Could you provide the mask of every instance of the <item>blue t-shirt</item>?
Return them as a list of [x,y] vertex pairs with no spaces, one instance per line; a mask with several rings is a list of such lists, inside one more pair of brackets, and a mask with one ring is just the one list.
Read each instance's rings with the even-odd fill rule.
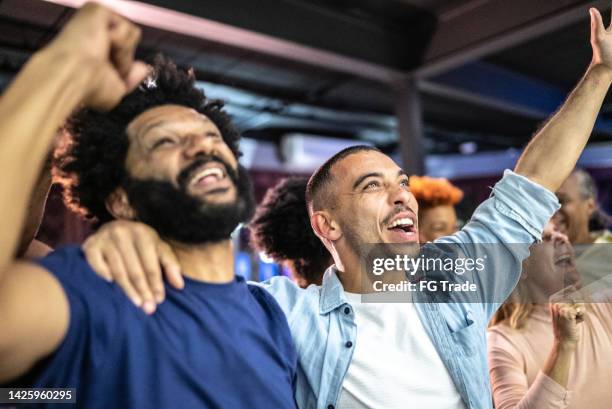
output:
[[269,409],[295,408],[294,390],[297,358],[285,316],[276,302],[264,289],[248,285],[240,276],[228,284],[209,284],[185,278],[185,288],[179,291],[166,287],[166,299],[150,317],[134,306],[118,287],[101,279],[92,270],[79,247],[69,246],[54,252],[39,262],[55,275],[63,287],[70,304],[70,324],[65,338],[55,353],[33,371],[33,387],[77,387],[77,406],[89,409],[128,408],[146,409],[177,408]]

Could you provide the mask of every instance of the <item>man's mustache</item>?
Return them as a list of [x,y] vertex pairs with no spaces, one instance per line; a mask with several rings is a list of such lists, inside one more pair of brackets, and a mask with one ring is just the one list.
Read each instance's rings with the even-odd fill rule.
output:
[[238,178],[236,171],[232,168],[230,164],[220,157],[216,155],[200,155],[194,162],[187,166],[181,171],[177,177],[177,182],[180,188],[185,191],[187,188],[188,183],[194,173],[199,169],[206,164],[210,162],[217,162],[223,165],[226,173],[236,185]]

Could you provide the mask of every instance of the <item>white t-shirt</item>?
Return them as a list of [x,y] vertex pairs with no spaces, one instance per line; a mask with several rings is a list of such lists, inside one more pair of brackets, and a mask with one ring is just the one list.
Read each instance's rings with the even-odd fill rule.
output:
[[357,333],[352,360],[344,380],[337,407],[341,409],[403,409],[412,408],[443,409],[466,409],[449,374],[424,328],[413,303],[361,303],[361,295],[344,292],[353,308],[357,327]]

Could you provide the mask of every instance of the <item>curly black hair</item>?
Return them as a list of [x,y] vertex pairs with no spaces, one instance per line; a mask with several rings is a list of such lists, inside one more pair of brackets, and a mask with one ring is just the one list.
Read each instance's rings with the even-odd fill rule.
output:
[[281,180],[278,184],[268,190],[262,202],[258,207],[254,217],[249,226],[251,231],[251,240],[257,250],[262,251],[279,263],[288,259],[293,262],[297,273],[309,283],[319,283],[326,268],[332,264],[331,256],[320,240],[314,233],[310,224],[305,195],[308,179],[294,177]]
[[74,114],[65,125],[69,138],[66,144],[56,152],[54,173],[58,176],[64,188],[64,200],[67,206],[99,225],[114,219],[106,209],[105,202],[109,195],[126,180],[127,172],[124,166],[129,145],[129,141],[126,130],[130,122],[143,112],[158,106],[173,104],[191,108],[205,115],[218,127],[225,142],[237,158],[240,156],[239,145],[240,135],[234,127],[229,117],[223,110],[223,102],[216,100],[207,100],[203,91],[196,87],[193,71],[179,68],[169,60],[161,56],[157,56],[154,62],[152,75],[130,94],[126,95],[116,107],[108,112],[99,112],[89,109],[84,109]]

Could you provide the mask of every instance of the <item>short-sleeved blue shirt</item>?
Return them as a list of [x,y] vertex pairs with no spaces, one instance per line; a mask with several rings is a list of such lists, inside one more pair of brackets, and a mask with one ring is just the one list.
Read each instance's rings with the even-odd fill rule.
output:
[[297,361],[286,318],[274,299],[263,289],[249,285],[239,277],[227,284],[209,284],[185,278],[185,288],[181,291],[166,287],[166,299],[150,317],[134,306],[118,287],[99,278],[92,270],[79,247],[69,246],[52,253],[39,263],[55,275],[62,285],[70,303],[70,322],[68,332],[58,350],[31,373],[31,387],[77,387],[77,406],[89,409],[128,408],[148,409],[175,408],[271,409],[295,408],[294,389]]

